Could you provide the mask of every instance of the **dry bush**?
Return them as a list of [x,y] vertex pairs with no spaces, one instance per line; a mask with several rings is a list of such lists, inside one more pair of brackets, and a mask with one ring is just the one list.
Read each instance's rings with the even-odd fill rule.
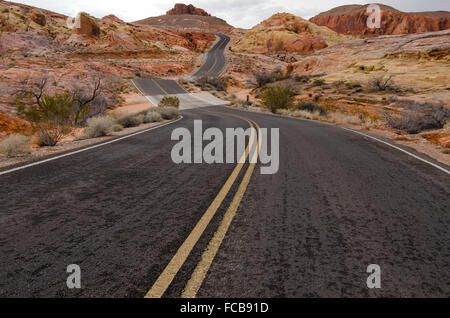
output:
[[296,108],[294,109],[307,111],[312,113],[314,112],[318,112],[322,115],[326,114],[326,110],[321,106],[314,102],[310,101],[301,101],[294,107]]
[[312,112],[304,110],[297,110],[292,113],[292,115],[293,117],[306,119],[313,120],[319,120],[321,119],[321,115],[320,112],[316,111]]
[[283,80],[289,78],[290,74],[286,73],[285,75],[280,67],[275,70],[270,72],[264,71],[255,71],[253,74],[257,83],[257,87],[259,88],[264,86],[267,84],[272,83]]
[[30,138],[26,136],[18,134],[12,134],[0,142],[0,152],[8,157],[15,157],[26,154],[30,153],[30,149],[31,143]]
[[177,97],[171,96],[164,96],[159,103],[158,107],[174,107],[178,108],[180,103],[180,101]]
[[171,107],[166,107],[162,108],[158,108],[157,111],[159,112],[163,119],[169,120],[171,119],[175,119],[179,117],[179,111],[177,108]]
[[369,87],[370,87],[375,91],[383,91],[394,90],[394,86],[393,79],[392,81],[393,76],[388,76],[386,77],[376,77],[372,79],[369,83]]
[[416,134],[428,129],[442,129],[450,118],[450,110],[444,107],[426,103],[422,104],[411,100],[403,100],[398,102],[398,105],[406,109],[401,112],[400,116],[392,116],[388,114],[385,114],[388,125],[396,129],[402,130],[410,134]]
[[263,92],[261,97],[263,105],[273,113],[275,113],[279,109],[288,109],[292,107],[293,101],[293,92],[290,90],[280,86],[266,88]]
[[211,89],[215,89],[217,91],[225,91],[227,87],[227,79],[222,77],[215,77],[204,76],[197,78],[195,81],[196,86],[200,87],[203,90]]
[[328,119],[332,122],[339,124],[353,124],[358,125],[356,124],[361,124],[361,119],[356,116],[352,115],[348,115],[340,113],[335,112],[333,113],[329,113],[328,115]]
[[117,118],[117,124],[118,124],[125,128],[136,127],[142,124],[142,119],[136,114],[124,114]]
[[153,111],[149,111],[145,116],[143,123],[150,123],[159,122],[163,120],[163,119],[160,113]]
[[84,133],[87,138],[94,138],[106,136],[112,133],[113,129],[116,124],[114,119],[108,116],[98,116],[100,117],[95,117],[87,119],[87,126]]

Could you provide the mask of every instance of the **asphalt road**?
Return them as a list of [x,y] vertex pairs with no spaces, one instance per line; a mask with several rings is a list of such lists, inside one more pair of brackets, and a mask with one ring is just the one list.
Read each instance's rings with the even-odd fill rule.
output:
[[[450,177],[445,172],[384,144],[340,128],[315,122],[240,111],[218,106],[182,111],[183,119],[172,124],[100,147],[17,171],[0,175],[0,297],[143,297],[162,281],[169,282],[162,290],[162,297],[180,297],[203,261],[210,245],[227,222],[230,210],[236,208],[211,263],[200,280],[197,297],[450,297]],[[214,126],[224,132],[226,128],[247,127],[253,122],[264,128],[280,128],[280,169],[275,175],[261,175],[259,162],[251,171],[252,165],[221,164],[174,164],[170,153],[175,142],[170,140],[173,129],[184,127],[193,132],[194,119],[202,119],[204,129]],[[380,264],[382,289],[367,289],[368,264]],[[71,263],[81,267],[81,289],[68,289],[66,268]],[[178,267],[172,279],[167,280],[166,269],[174,260]],[[202,230],[197,227],[212,208],[214,212]],[[157,80],[163,90],[176,89],[171,83]],[[193,234],[199,234],[190,251],[186,246]],[[177,259],[180,250],[187,251],[185,259]],[[238,206],[232,203],[242,193]]]
[[223,35],[217,35],[220,39],[215,45],[209,52],[206,59],[205,63],[201,67],[193,76],[195,77],[208,76],[219,76],[223,70],[226,64],[226,59],[223,53],[224,50],[227,46],[230,41],[230,37]]
[[[258,164],[231,226],[198,293],[199,297],[340,297],[360,296],[407,297],[450,297],[450,221],[449,176],[437,169],[387,146],[335,127],[317,123],[243,112],[220,107],[183,112],[184,119],[171,125],[92,150],[1,176],[0,203],[0,297],[144,297],[212,202],[234,168],[234,164],[174,164],[170,157],[172,147],[171,132],[179,126],[193,130],[193,119],[202,119],[204,128],[248,127],[246,121],[228,115],[239,115],[254,121],[264,128],[280,128],[280,171],[274,175],[260,175]],[[223,203],[165,293],[163,297],[179,297],[223,217],[243,176],[244,168]],[[66,286],[66,266],[77,263],[82,269],[82,290],[69,290]],[[369,290],[366,286],[368,264],[380,264],[382,271],[382,289]]]

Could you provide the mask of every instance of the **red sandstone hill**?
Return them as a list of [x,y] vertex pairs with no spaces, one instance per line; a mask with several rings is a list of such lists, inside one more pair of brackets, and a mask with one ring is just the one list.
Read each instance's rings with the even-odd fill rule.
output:
[[179,32],[207,32],[214,33],[218,32],[223,33],[230,33],[234,28],[225,21],[225,20],[212,16],[204,10],[197,8],[192,5],[176,4],[174,8],[168,11],[166,15],[155,17],[151,17],[138,21],[134,22],[135,24],[146,25]]
[[445,30],[450,28],[450,13],[445,11],[416,13],[410,13],[402,12],[391,7],[379,4],[382,10],[381,29],[369,29],[366,22],[369,15],[366,11],[368,5],[350,5],[338,7],[326,12],[324,12],[310,19],[310,21],[318,25],[327,27],[339,33],[360,36],[369,36],[390,35],[429,32]]
[[197,8],[191,4],[189,5],[182,4],[178,3],[179,4],[175,4],[174,8],[168,11],[167,11],[166,15],[189,15],[208,16],[212,16],[204,10],[203,9]]

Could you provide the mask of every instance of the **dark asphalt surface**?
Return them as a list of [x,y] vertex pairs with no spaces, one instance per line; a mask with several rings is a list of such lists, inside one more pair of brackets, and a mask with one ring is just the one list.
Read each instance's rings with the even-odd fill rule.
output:
[[168,94],[186,94],[187,92],[174,80],[170,80],[154,78],[146,79],[134,79],[133,82],[139,89],[142,92],[147,96],[165,95]]
[[[275,175],[260,175],[258,166],[233,223],[199,293],[200,297],[342,297],[358,296],[409,297],[450,296],[450,221],[449,176],[436,169],[391,148],[335,127],[305,121],[241,112],[223,107],[213,107],[220,115],[197,110],[185,111],[183,121],[106,146],[23,170],[1,176],[0,205],[0,296],[67,297],[143,297],[210,204],[233,169],[234,165],[173,164],[170,157],[172,130],[177,127],[192,128],[194,119],[202,119],[205,127],[247,127],[247,123],[225,114],[238,114],[254,120],[263,128],[280,128],[280,171]],[[165,297],[178,297],[217,227],[234,192],[234,188],[166,293]],[[365,285],[367,264],[380,264],[382,271],[382,290],[368,290]],[[79,264],[82,271],[82,290],[67,290],[65,268],[70,264]]]
[[208,53],[207,58],[205,62],[197,72],[193,75],[194,77],[207,76],[219,76],[223,70],[226,64],[226,59],[223,53],[224,50],[227,46],[230,41],[230,37],[223,35],[217,35],[220,39],[215,45]]
[[[202,119],[204,128],[215,127],[219,128],[248,127],[248,122],[229,115],[237,115],[251,119],[263,128],[280,128],[280,171],[274,175],[261,175],[258,164],[235,218],[198,294],[202,297],[450,297],[450,177],[443,172],[388,146],[337,127],[313,122],[240,111],[223,107],[182,111],[184,119],[173,124],[78,154],[0,176],[0,297],[144,297],[214,199],[234,168],[233,164],[174,164],[170,156],[174,143],[170,137],[174,128],[185,127],[193,131],[193,119]],[[242,178],[246,166],[222,205],[163,297],[179,297],[223,217]],[[369,290],[366,286],[368,264],[379,264],[382,271],[382,289]],[[81,268],[82,290],[69,290],[66,286],[68,264],[78,264]],[[156,92],[159,86],[137,81],[147,93]],[[165,90],[176,89],[170,82],[156,80]]]

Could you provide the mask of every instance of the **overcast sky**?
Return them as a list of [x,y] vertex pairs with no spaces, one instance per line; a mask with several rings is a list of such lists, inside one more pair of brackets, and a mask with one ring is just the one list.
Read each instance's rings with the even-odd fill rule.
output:
[[[374,3],[369,1],[347,0],[276,0],[192,0],[187,2],[205,10],[214,15],[224,19],[235,27],[249,28],[278,12],[288,12],[305,18],[309,18],[319,13],[341,5],[350,4],[359,4]],[[173,7],[175,3],[179,3],[184,1],[158,0],[73,0],[69,1],[59,0],[14,0],[18,2],[46,9],[67,15],[75,16],[79,11],[85,11],[97,17],[102,17],[109,14],[113,14],[128,22],[134,21],[153,16],[160,16]],[[450,11],[450,0],[386,0],[382,3],[403,11],[411,12],[422,11]]]

